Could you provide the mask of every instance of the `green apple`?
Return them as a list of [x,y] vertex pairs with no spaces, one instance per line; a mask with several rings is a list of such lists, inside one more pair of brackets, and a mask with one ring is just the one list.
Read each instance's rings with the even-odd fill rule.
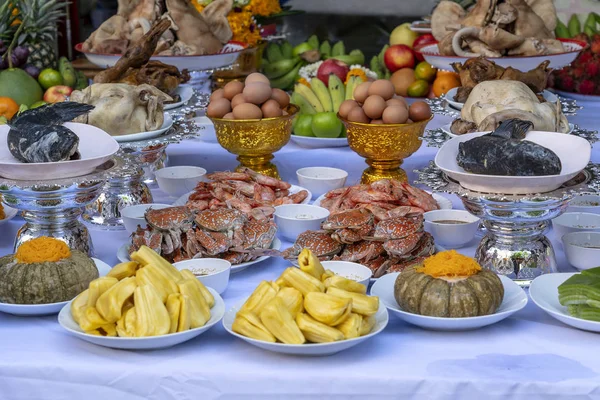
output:
[[412,48],[414,42],[419,35],[415,32],[410,29],[410,23],[405,23],[396,27],[392,32],[390,36],[390,45],[394,45],[403,44],[411,48]]
[[335,138],[339,137],[342,130],[343,126],[341,122],[337,117],[336,113],[332,112],[321,112],[313,115],[312,122],[312,130],[315,136],[321,138]]
[[315,135],[312,129],[312,124],[313,116],[308,114],[301,114],[297,119],[294,128],[294,134],[299,136],[303,136],[314,137]]

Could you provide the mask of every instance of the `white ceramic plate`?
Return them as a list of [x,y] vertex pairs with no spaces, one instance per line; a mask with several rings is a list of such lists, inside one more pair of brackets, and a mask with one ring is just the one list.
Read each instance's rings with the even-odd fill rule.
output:
[[[77,160],[43,163],[23,163],[13,157],[6,145],[0,146],[0,176],[8,179],[31,180],[41,180],[69,178],[88,174],[92,172],[99,166],[110,160],[115,153],[120,149],[116,140],[104,131],[91,125],[70,122],[63,125],[72,130],[80,139],[78,147],[82,159]],[[9,125],[1,125],[0,130],[0,143],[6,144],[9,130]]]
[[5,217],[2,219],[0,219],[0,225],[6,223],[13,218],[18,214],[19,210],[15,209],[3,204],[2,206],[4,210]]
[[167,348],[185,342],[194,338],[205,332],[220,321],[223,317],[225,310],[225,304],[219,294],[213,289],[209,287],[208,289],[214,297],[215,303],[211,309],[211,317],[207,323],[202,327],[192,329],[182,332],[150,337],[131,338],[125,337],[108,337],[86,334],[73,319],[70,310],[70,302],[61,309],[58,318],[59,324],[70,334],[85,341],[98,345],[111,348],[131,350],[153,350]]
[[164,105],[164,110],[171,110],[179,107],[183,105],[189,101],[192,97],[194,92],[192,86],[184,84],[176,88],[176,93],[180,96],[181,100],[178,102]]
[[[181,70],[187,69],[191,71],[215,69],[232,65],[237,59],[246,46],[237,42],[229,42],[223,47],[219,53],[206,55],[172,56],[152,56],[150,60],[159,61],[174,66]],[[75,46],[76,50],[84,54],[90,62],[102,68],[113,67],[122,55],[92,53],[83,51],[81,42]]]
[[389,319],[388,313],[385,307],[381,302],[378,310],[375,315],[376,323],[371,332],[367,335],[357,338],[329,343],[308,343],[300,345],[293,345],[281,343],[272,343],[258,340],[246,337],[237,333],[232,330],[232,324],[239,309],[244,303],[246,299],[227,311],[223,319],[223,326],[229,333],[239,338],[252,345],[266,350],[284,354],[303,356],[325,356],[334,354],[353,347],[378,334],[386,327]]
[[[457,181],[465,188],[480,192],[510,194],[527,194],[548,192],[556,189],[575,176],[586,167],[590,159],[591,153],[591,147],[588,141],[577,136],[551,132],[531,131],[527,133],[526,139],[530,141],[541,145],[555,152],[560,159],[562,164],[561,174],[544,176],[498,176],[466,173],[457,163],[457,156],[459,143],[464,142],[487,133],[483,132],[471,133],[453,138],[444,143],[435,158],[435,164],[451,178]],[[577,157],[572,156],[577,153]]]
[[347,137],[341,138],[323,138],[300,136],[292,134],[290,140],[300,146],[308,148],[328,148],[345,147],[349,146]]
[[577,101],[581,101],[600,102],[600,95],[588,95],[576,93],[568,92],[560,90],[553,88],[552,91],[564,97],[577,100]]
[[[0,303],[0,312],[2,312],[19,316],[39,316],[55,314],[61,311],[61,310],[65,305],[70,303],[70,301],[60,302],[47,304],[29,305],[18,304]],[[99,277],[105,276],[111,269],[109,265],[98,259],[92,258],[99,272]]]
[[173,121],[171,117],[168,113],[164,113],[164,121],[162,125],[159,129],[153,131],[149,131],[132,134],[116,136],[113,136],[117,142],[126,142],[142,140],[154,138],[159,136],[171,128],[173,124]]
[[[462,110],[464,103],[458,102],[453,100],[458,88],[451,88],[444,96],[444,98],[449,105],[458,110]],[[553,103],[559,100],[556,95],[548,90],[543,90],[542,94],[546,101]]]
[[[300,186],[295,185],[291,185],[291,187],[289,190],[290,194],[292,194],[305,190],[308,192],[308,196],[306,198],[301,204],[309,204],[311,201],[312,197],[312,193],[307,189]],[[191,192],[182,196],[176,200],[173,204],[173,206],[185,206],[187,202],[189,197],[193,192]]]
[[579,329],[596,332],[600,332],[600,322],[591,321],[573,317],[568,314],[567,307],[561,305],[558,298],[558,287],[569,278],[577,273],[553,273],[541,275],[534,279],[529,288],[529,293],[533,302],[540,308],[554,318],[566,324]]
[[[231,273],[235,273],[240,272],[255,264],[262,262],[271,257],[272,256],[262,256],[252,261],[243,263],[231,266]],[[130,261],[129,254],[127,250],[130,244],[131,243],[126,243],[119,248],[117,254],[117,258],[122,262],[126,262]],[[270,249],[275,250],[279,250],[281,247],[281,240],[275,237],[272,243]]]
[[525,291],[510,279],[503,276],[500,276],[505,291],[504,298],[498,310],[493,314],[485,316],[458,318],[448,318],[424,316],[407,312],[402,310],[397,303],[394,296],[394,284],[399,273],[391,273],[380,278],[371,286],[370,295],[379,296],[381,303],[385,305],[390,311],[405,321],[414,325],[427,329],[446,331],[455,331],[476,329],[499,322],[525,307],[528,300]]
[[[505,68],[509,66],[522,71],[527,71],[535,68],[544,61],[549,60],[550,62],[549,68],[558,69],[566,66],[573,62],[586,45],[584,42],[572,39],[560,39],[567,51],[563,53],[547,55],[533,56],[516,56],[493,58],[489,58],[498,65]],[[453,71],[451,64],[455,62],[463,63],[468,60],[468,57],[452,56],[444,56],[439,54],[438,44],[430,44],[419,48],[425,60],[434,67],[445,70]]]
[[[411,23],[410,28],[411,31],[421,33],[431,33],[432,31],[431,25],[429,21],[415,21]],[[428,25],[428,27],[426,26],[422,26],[424,25]]]
[[[451,123],[448,124],[444,125],[440,128],[444,133],[445,133],[451,137],[453,137],[451,138],[463,136],[462,135],[458,135],[451,132]],[[569,134],[573,131],[574,127],[575,126],[571,123],[569,123],[569,131],[564,134]]]
[[[438,194],[434,193],[430,193],[432,196],[436,201],[438,203],[439,209],[452,209],[453,207],[452,202],[448,199]],[[317,206],[320,206],[321,202],[325,197],[325,193],[316,199],[313,204]]]

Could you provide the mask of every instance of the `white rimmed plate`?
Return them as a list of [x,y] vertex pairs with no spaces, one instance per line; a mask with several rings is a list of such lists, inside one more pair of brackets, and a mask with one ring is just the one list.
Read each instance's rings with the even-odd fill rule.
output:
[[292,355],[305,356],[325,356],[334,354],[353,347],[378,334],[386,327],[389,319],[388,313],[384,305],[380,302],[379,309],[375,315],[376,323],[370,334],[357,338],[328,343],[307,343],[300,345],[293,345],[281,343],[272,343],[258,340],[246,337],[237,333],[232,330],[232,324],[239,309],[247,299],[247,298],[235,306],[227,311],[223,319],[223,326],[229,333],[237,337],[254,346],[273,352]]
[[[505,68],[510,67],[523,71],[527,71],[535,68],[544,61],[549,60],[550,62],[549,68],[558,69],[567,66],[576,59],[579,53],[588,45],[584,42],[572,39],[559,39],[563,44],[566,50],[564,53],[535,56],[508,56],[496,58],[489,58],[498,65]],[[444,56],[440,54],[437,43],[423,46],[419,49],[425,60],[434,67],[445,70],[453,71],[451,64],[457,62],[463,63],[468,60],[468,57],[454,56]]]
[[558,286],[577,273],[551,273],[538,276],[532,282],[529,289],[529,293],[533,302],[541,309],[554,318],[566,324],[575,328],[595,332],[600,332],[600,322],[586,320],[574,317],[568,314],[567,307],[560,304],[558,297]]
[[[551,150],[559,157],[562,164],[562,170],[560,175],[534,176],[499,176],[468,173],[458,166],[457,159],[459,143],[464,142],[487,133],[481,132],[466,134],[451,139],[444,143],[435,158],[435,163],[443,172],[466,188],[475,191],[489,193],[516,194],[527,194],[548,192],[556,189],[566,182],[573,178],[585,168],[591,158],[591,145],[587,140],[577,136],[551,132],[531,131],[527,133],[526,140],[539,144]],[[577,153],[577,157],[572,156]]]
[[[215,69],[232,65],[237,59],[247,45],[233,41],[226,44],[219,53],[214,54],[202,55],[174,56],[152,56],[150,60],[163,62],[165,64],[174,66],[181,70],[187,69],[191,71]],[[83,53],[90,62],[102,68],[113,67],[122,55],[116,54],[109,54],[93,53],[84,51],[81,42],[74,47],[77,51]]]
[[552,91],[561,96],[579,101],[581,101],[600,102],[600,95],[588,95],[570,92],[563,91],[558,89],[552,88]]
[[[41,316],[55,314],[59,312],[67,304],[71,301],[64,301],[55,303],[45,304],[28,305],[18,304],[0,303],[0,312],[2,312],[19,316]],[[92,258],[99,272],[99,277],[105,276],[112,269],[109,265],[98,259]]]
[[[464,103],[458,102],[454,100],[454,96],[456,95],[458,88],[451,88],[444,96],[444,98],[449,105],[458,110],[462,110]],[[545,90],[541,93],[547,102],[555,103],[558,99],[556,95],[548,90]]]
[[6,223],[13,218],[18,214],[19,210],[16,209],[3,204],[2,206],[4,210],[5,217],[2,219],[0,219],[0,225]]
[[323,138],[300,136],[292,134],[290,140],[300,146],[308,148],[328,148],[345,147],[349,146],[347,137],[339,138]]
[[[442,126],[440,129],[449,136],[453,138],[462,136],[464,135],[458,135],[451,132],[451,123],[450,123]],[[570,134],[574,129],[574,124],[570,123],[569,124],[569,131],[563,134]]]
[[381,304],[384,304],[389,310],[400,318],[407,322],[425,329],[448,331],[455,331],[476,329],[496,323],[506,318],[525,307],[528,300],[525,291],[510,279],[503,276],[499,276],[504,287],[504,298],[499,308],[494,314],[483,316],[459,318],[448,318],[424,316],[403,311],[397,303],[394,296],[394,286],[396,279],[400,273],[392,273],[383,276],[376,281],[371,288],[370,295],[379,296]]
[[424,21],[415,21],[411,23],[410,28],[411,31],[421,33],[431,33],[432,31],[431,25],[430,21],[426,21],[422,20]]
[[179,107],[183,105],[189,101],[192,97],[194,92],[192,86],[184,84],[182,84],[176,89],[176,93],[180,96],[181,100],[179,102],[167,104],[164,105],[164,110],[171,110]]
[[173,121],[171,117],[168,113],[164,113],[164,121],[162,125],[159,129],[152,131],[141,132],[133,134],[122,135],[118,136],[113,136],[117,142],[126,142],[142,140],[154,138],[161,135],[172,127]]
[[61,309],[58,318],[59,324],[70,334],[85,341],[101,346],[118,349],[135,350],[153,350],[167,348],[190,340],[205,332],[219,322],[222,318],[225,312],[225,304],[219,294],[213,289],[208,286],[208,289],[214,297],[215,303],[211,309],[211,317],[207,323],[202,327],[196,328],[181,332],[157,336],[133,338],[125,337],[108,337],[86,334],[73,319],[70,308],[70,302]]
[[[448,199],[438,194],[434,193],[430,193],[432,196],[436,201],[438,203],[439,209],[452,209],[453,207],[452,202]],[[323,194],[316,199],[313,204],[317,206],[320,206],[321,202],[325,197],[326,194]]]
[[[82,159],[66,161],[42,163],[23,163],[13,157],[6,145],[0,146],[0,176],[8,179],[31,180],[41,180],[69,178],[88,174],[92,172],[99,166],[110,160],[119,149],[117,141],[106,132],[96,127],[85,124],[68,122],[63,125],[72,130],[79,138],[78,148]],[[6,144],[9,130],[9,125],[1,125],[0,130],[0,143]]]
[[[255,264],[262,262],[271,257],[272,256],[262,256],[254,260],[236,265],[232,265],[231,269],[231,273],[235,273],[240,272]],[[119,248],[117,254],[117,258],[122,262],[126,262],[130,261],[128,250],[130,243],[126,243]],[[275,237],[269,249],[275,250],[279,250],[281,247],[281,240]]]
[[[312,193],[307,189],[300,186],[295,185],[291,185],[290,189],[289,190],[290,194],[294,194],[303,190],[305,190],[308,192],[308,196],[306,198],[301,204],[309,204],[311,201],[312,197]],[[186,194],[177,199],[173,204],[173,206],[185,206],[187,202],[189,197],[193,192],[194,191],[191,192]]]

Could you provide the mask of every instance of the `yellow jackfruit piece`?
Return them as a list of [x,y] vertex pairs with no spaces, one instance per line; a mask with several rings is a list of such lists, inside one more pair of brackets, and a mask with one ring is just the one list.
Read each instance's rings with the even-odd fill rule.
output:
[[107,276],[98,278],[90,282],[89,287],[89,292],[87,306],[90,307],[95,307],[98,299],[103,293],[118,282],[117,278]]
[[178,293],[169,295],[166,305],[170,318],[170,328],[169,333],[181,332],[190,329],[191,321],[189,306],[189,302],[188,297]]
[[242,311],[252,312],[258,315],[264,305],[271,301],[275,297],[277,293],[270,283],[267,281],[262,281],[256,288],[239,310]]
[[163,303],[165,303],[169,295],[173,293],[178,293],[177,284],[173,281],[157,267],[151,263],[137,270],[136,277],[139,285],[152,285],[159,295]]
[[117,322],[116,327],[118,336],[123,337],[135,337],[135,323],[136,319],[135,308],[134,306],[123,313],[122,317]]
[[344,335],[340,330],[326,325],[314,319],[309,315],[305,313],[301,313],[296,316],[296,323],[307,340],[314,343],[324,343],[344,340]]
[[285,287],[291,287],[285,280],[282,276],[281,276],[276,279],[275,282],[278,286],[281,289]]
[[123,279],[114,285],[112,286],[101,295],[96,302],[96,308],[101,317],[110,323],[116,323],[121,317],[124,303],[132,296],[134,291],[137,286],[137,282],[135,276]]
[[352,299],[352,312],[366,316],[370,316],[374,315],[377,311],[379,307],[379,298],[376,296],[369,296],[362,294],[351,292],[346,291],[335,287],[329,287],[326,293],[336,297],[343,298],[347,298]]
[[374,316],[363,316],[360,331],[360,336],[364,336],[370,333],[373,329],[376,323],[376,317]]
[[131,260],[139,262],[141,265],[145,266],[149,264],[153,264],[158,267],[162,270],[169,276],[172,281],[177,282],[183,278],[180,272],[170,263],[154,251],[147,246],[143,245],[140,249],[130,255]]
[[320,280],[325,271],[320,261],[308,248],[304,248],[301,252],[298,257],[298,264],[301,270],[309,274],[315,278]]
[[340,330],[344,334],[345,339],[349,339],[359,337],[363,318],[360,314],[350,313],[347,319],[340,324],[335,327]]
[[210,308],[208,304],[198,289],[195,283],[196,279],[184,279],[178,282],[179,292],[188,298],[190,313],[190,328],[194,329],[195,328],[204,326],[211,317]]
[[91,331],[97,329],[102,326],[110,324],[110,322],[106,320],[100,315],[95,307],[86,307],[81,317],[80,322],[80,327],[85,331]]
[[135,314],[135,337],[157,336],[169,333],[170,324],[170,320],[168,312],[160,297],[154,287],[149,285],[143,285],[136,287],[134,292]]
[[128,277],[135,276],[137,270],[140,266],[139,262],[133,261],[128,262],[120,263],[114,266],[109,272],[106,276],[109,277],[113,277],[119,280],[123,279]]
[[210,308],[214,307],[214,297],[202,282],[196,278],[196,277],[190,270],[184,269],[179,271],[184,279],[194,279],[197,283],[196,285],[204,297]]
[[299,269],[294,267],[290,267],[283,272],[282,277],[288,284],[301,292],[305,297],[308,292],[324,292],[325,288],[324,284],[318,279],[307,273]]
[[275,343],[276,339],[268,330],[254,313],[243,311],[239,311],[236,316],[232,325],[232,330],[237,333],[253,339]]
[[366,294],[367,289],[365,285],[338,275],[334,275],[324,280],[325,288],[334,287],[348,291],[362,294]]
[[304,311],[303,301],[303,297],[301,293],[296,289],[291,287],[282,288],[277,294],[276,297],[281,299],[286,307],[290,312],[295,319],[299,312],[300,313]]
[[94,330],[86,331],[85,332],[85,333],[98,336],[114,337],[118,336],[117,335],[116,325],[114,323],[110,324],[107,324],[100,327]]
[[269,331],[274,336],[283,343],[288,344],[302,344],[306,341],[290,312],[281,299],[276,297],[263,307],[260,313],[260,319],[263,324]]
[[322,275],[320,279],[324,282],[327,278],[337,275],[334,272],[328,269],[322,274]]
[[87,301],[89,297],[89,289],[86,290],[79,294],[71,303],[70,309],[72,317],[76,323],[80,324],[80,318],[84,311],[87,306]]
[[351,312],[352,308],[352,299],[335,297],[329,294],[317,292],[309,292],[304,299],[304,307],[307,313],[316,320],[330,326],[336,326],[345,320]]

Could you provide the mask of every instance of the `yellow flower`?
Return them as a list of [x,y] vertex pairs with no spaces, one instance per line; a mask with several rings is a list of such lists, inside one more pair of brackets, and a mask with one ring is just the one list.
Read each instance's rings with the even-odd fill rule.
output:
[[348,83],[350,79],[352,76],[356,76],[360,77],[363,82],[366,82],[368,79],[365,72],[361,69],[356,68],[349,71],[346,77],[346,79],[345,83]]
[[[245,43],[250,47],[255,46],[261,39],[260,30],[254,19],[251,11],[248,6],[241,8],[235,8],[226,16],[233,34],[232,39],[234,41]],[[198,1],[192,0],[195,7],[200,13],[205,8]]]
[[251,0],[250,4],[245,8],[249,8],[253,15],[264,16],[269,16],[281,12],[281,8],[278,0]]
[[310,88],[311,86],[309,82],[309,81],[304,78],[300,77],[302,78],[299,78],[298,83],[302,84]]

